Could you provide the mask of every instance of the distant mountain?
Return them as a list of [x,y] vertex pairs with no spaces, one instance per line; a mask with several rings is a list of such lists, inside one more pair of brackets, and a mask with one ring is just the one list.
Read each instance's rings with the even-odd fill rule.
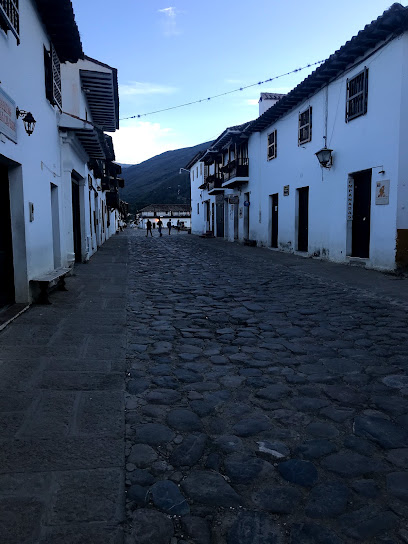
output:
[[196,146],[165,152],[139,164],[127,166],[122,172],[122,176],[125,180],[125,188],[120,190],[120,198],[130,204],[130,212],[134,213],[138,210],[150,204],[190,204],[190,181],[188,172],[179,173],[179,169],[185,166],[197,153],[208,148],[211,142],[207,142]]

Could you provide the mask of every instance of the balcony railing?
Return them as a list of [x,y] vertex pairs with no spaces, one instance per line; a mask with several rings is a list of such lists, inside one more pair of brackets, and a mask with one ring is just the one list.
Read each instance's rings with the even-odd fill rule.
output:
[[[208,182],[208,191],[211,191],[215,189],[221,189],[222,185],[222,184],[224,180],[223,176],[219,175],[217,177],[211,181]],[[216,176],[210,176],[213,178]]]
[[10,30],[14,34],[19,44],[19,13],[18,0],[0,0],[0,27],[4,29],[5,31]]
[[235,178],[244,178],[249,176],[249,158],[239,158],[235,159],[223,167],[224,175],[224,182],[229,181]]

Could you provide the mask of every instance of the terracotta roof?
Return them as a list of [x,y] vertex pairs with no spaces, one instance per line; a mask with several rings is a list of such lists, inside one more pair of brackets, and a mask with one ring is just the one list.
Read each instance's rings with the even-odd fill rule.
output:
[[36,6],[61,62],[70,62],[74,63],[84,56],[83,50],[78,28],[76,23],[72,4],[70,0],[35,0]]
[[408,10],[399,3],[395,3],[379,17],[368,25],[332,55],[300,84],[282,98],[249,126],[246,131],[247,134],[263,130],[275,122],[298,105],[316,93],[332,81],[340,76],[357,61],[362,62],[365,56],[381,44],[398,36],[408,29]]

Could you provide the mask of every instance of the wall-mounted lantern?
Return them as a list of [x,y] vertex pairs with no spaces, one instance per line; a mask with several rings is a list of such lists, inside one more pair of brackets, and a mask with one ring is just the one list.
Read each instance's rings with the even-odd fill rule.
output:
[[333,159],[332,154],[333,150],[326,147],[324,147],[316,153],[315,154],[317,157],[321,166],[325,168],[331,168],[331,167],[333,163]]
[[17,120],[19,117],[23,117],[23,122],[26,133],[30,136],[34,131],[36,121],[33,116],[31,112],[28,112],[24,110],[20,110],[17,106],[16,110],[16,114]]

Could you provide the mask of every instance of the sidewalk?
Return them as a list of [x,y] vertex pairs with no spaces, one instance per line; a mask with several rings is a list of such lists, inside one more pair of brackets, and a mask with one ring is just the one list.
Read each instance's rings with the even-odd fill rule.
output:
[[118,236],[107,242],[87,264],[75,267],[75,275],[67,279],[68,292],[56,292],[51,295],[52,306],[34,306],[0,333],[0,541],[4,544],[26,544],[93,543],[116,544],[122,541],[121,524],[124,514],[124,405],[126,310],[127,238]]

